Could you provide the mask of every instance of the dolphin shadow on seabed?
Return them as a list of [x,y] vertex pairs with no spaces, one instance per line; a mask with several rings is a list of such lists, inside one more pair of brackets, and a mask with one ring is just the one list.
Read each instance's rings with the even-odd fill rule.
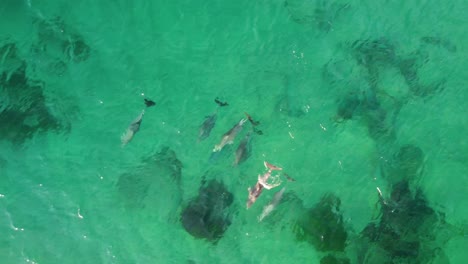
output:
[[223,235],[231,223],[231,217],[229,212],[229,208],[233,202],[233,195],[221,181],[211,179],[207,182],[203,181],[197,197],[193,198],[182,211],[180,220],[185,230],[191,235],[196,238],[202,238],[215,244]]
[[180,185],[183,164],[177,157],[174,151],[168,147],[162,147],[160,151],[143,160],[142,165],[132,169],[131,171],[120,175],[117,184],[117,188],[124,206],[128,210],[148,210],[162,218],[171,219],[180,205],[182,198],[182,191]]

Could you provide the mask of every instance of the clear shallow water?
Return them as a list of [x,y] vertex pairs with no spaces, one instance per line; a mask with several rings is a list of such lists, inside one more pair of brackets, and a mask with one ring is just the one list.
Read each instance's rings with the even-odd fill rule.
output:
[[[299,261],[318,263],[323,255],[310,244],[296,241],[292,228],[295,212],[287,201],[280,205],[270,221],[258,223],[257,217],[276,191],[265,192],[249,211],[245,209],[246,189],[255,183],[257,174],[264,172],[263,160],[282,166],[297,182],[283,182],[289,193],[300,197],[305,208],[314,207],[325,193],[333,191],[341,200],[341,211],[350,236],[348,245],[356,244],[351,238],[365,227],[377,213],[377,186],[388,196],[389,182],[379,170],[401,146],[407,144],[418,146],[424,153],[424,170],[418,182],[433,209],[445,212],[447,223],[467,229],[468,145],[464,132],[467,128],[466,47],[467,3],[453,0],[448,4],[432,1],[394,1],[383,4],[355,1],[247,1],[231,3],[208,1],[201,4],[191,1],[105,2],[83,1],[72,6],[66,1],[2,1],[0,31],[2,50],[2,72],[10,72],[25,61],[27,79],[43,81],[43,104],[62,124],[59,129],[36,130],[23,140],[14,137],[17,122],[35,123],[35,117],[28,119],[11,118],[4,121],[0,143],[0,256],[4,263],[275,263]],[[232,224],[216,245],[191,238],[178,221],[180,212],[197,193],[203,174],[213,170],[234,195]],[[134,171],[149,157],[160,150],[162,145],[170,147],[183,164],[180,197],[174,197],[173,183],[154,177],[140,208],[127,208],[119,193],[118,183],[120,175]],[[244,111],[261,121],[262,136],[254,136],[251,157],[238,167],[231,167],[234,156],[230,153],[210,163],[211,151],[222,135],[244,116]],[[336,123],[337,109],[348,93],[375,90],[381,107],[391,116],[384,125],[393,132],[391,138],[372,137],[368,114],[357,111],[349,121]],[[147,109],[140,130],[126,148],[121,147],[120,136],[144,107],[142,94],[156,101],[157,107]],[[218,120],[208,139],[197,144],[198,129],[205,117],[218,109],[213,99],[218,96],[229,102],[229,106],[218,110]],[[468,244],[466,236],[453,234],[443,249],[451,263],[461,263],[468,258],[463,250]],[[391,60],[391,49],[399,59],[416,59],[419,86],[411,85]],[[378,76],[373,88],[365,65],[376,65]],[[72,53],[79,38],[89,46],[89,52]],[[13,99],[3,89],[2,112]],[[19,106],[39,97],[21,94]],[[7,43],[15,43],[17,56],[10,56],[12,48]],[[247,130],[243,130],[235,142],[233,150]],[[365,61],[358,64],[356,55]]]

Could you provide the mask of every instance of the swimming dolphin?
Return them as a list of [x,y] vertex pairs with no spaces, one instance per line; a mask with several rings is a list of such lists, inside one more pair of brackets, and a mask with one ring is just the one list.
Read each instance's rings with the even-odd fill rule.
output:
[[275,194],[273,198],[268,205],[265,206],[261,214],[258,218],[259,223],[260,222],[274,210],[281,200],[284,192],[285,191],[285,187],[284,186],[281,190],[276,193]]
[[264,165],[269,170],[264,174],[262,175],[258,175],[258,180],[255,186],[252,188],[249,187],[248,190],[249,193],[247,203],[247,208],[250,208],[251,206],[261,194],[264,188],[268,190],[278,186],[282,183],[275,176],[275,182],[270,184],[266,182],[268,181],[268,180],[271,176],[271,172],[275,170],[282,170],[282,168],[276,166],[264,161]]
[[238,132],[242,130],[244,123],[248,120],[246,119],[241,119],[236,125],[223,135],[223,136],[219,144],[214,146],[213,152],[217,152],[221,150],[222,150],[223,147],[228,144],[233,144],[233,141],[236,136]]
[[[124,146],[131,141],[133,137],[138,131],[140,127],[145,110],[143,109],[139,116],[130,124],[126,131],[121,137],[122,146]],[[157,104],[153,101],[149,99],[145,98],[144,102],[147,108],[151,107],[156,105]]]
[[234,165],[238,165],[243,162],[250,156],[251,148],[251,132],[248,132],[244,138],[240,143],[235,153],[235,158]]
[[122,146],[124,146],[131,141],[133,137],[138,131],[140,127],[145,110],[143,110],[140,114],[129,126],[126,131],[121,137]]
[[220,101],[218,97],[215,98],[215,103],[219,104],[217,105],[219,106],[215,113],[211,115],[206,117],[203,123],[200,127],[199,131],[198,142],[199,142],[209,137],[211,131],[215,125],[217,119],[217,115],[219,107],[222,107],[230,105],[226,102],[224,102]]
[[205,121],[203,123],[200,127],[199,131],[198,142],[199,142],[207,138],[210,134],[210,133],[214,126],[216,122],[217,118],[217,113],[215,113],[211,115],[206,117]]

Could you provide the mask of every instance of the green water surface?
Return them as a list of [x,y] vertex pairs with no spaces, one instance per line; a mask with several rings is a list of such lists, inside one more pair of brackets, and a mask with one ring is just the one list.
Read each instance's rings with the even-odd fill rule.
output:
[[[390,162],[400,146],[411,144],[424,152],[424,167],[416,184],[423,192],[432,208],[445,214],[445,220],[454,230],[439,245],[445,254],[434,263],[466,263],[468,243],[468,142],[466,138],[468,127],[468,30],[468,2],[464,0],[443,1],[427,0],[398,1],[292,0],[189,1],[185,0],[90,1],[2,0],[0,6],[0,64],[5,80],[24,63],[27,79],[41,84],[44,110],[60,122],[59,128],[44,128],[25,133],[23,124],[36,124],[39,116],[22,117],[6,115],[11,106],[23,109],[42,97],[34,93],[0,87],[0,204],[0,263],[319,263],[324,254],[306,242],[298,241],[293,231],[295,213],[286,199],[267,220],[259,222],[257,218],[279,188],[265,192],[249,210],[245,208],[248,187],[255,184],[258,174],[264,173],[263,160],[282,167],[295,181],[282,183],[288,194],[300,198],[305,208],[313,207],[325,193],[333,193],[340,198],[344,224],[349,233],[347,256],[355,262],[353,247],[360,231],[378,215],[378,188],[388,197],[390,180],[382,173],[382,165]],[[225,183],[234,196],[231,224],[217,244],[191,237],[183,228],[179,220],[180,212],[197,193],[203,175],[214,175]],[[145,164],[144,160],[161,150],[164,145],[173,150],[183,165],[180,185],[151,175],[160,172],[158,166],[145,169],[142,184],[123,188],[129,192],[123,198],[118,184],[120,175],[134,172]],[[374,120],[358,109],[351,119],[341,120],[336,110],[347,94],[373,90],[387,116],[383,126],[390,132],[374,136],[369,128]],[[244,111],[259,121],[263,135],[253,134],[251,156],[239,166],[232,166],[237,145],[251,127],[249,123],[222,156],[215,160],[210,159],[213,147],[231,127],[245,117]],[[122,148],[120,137],[144,108],[143,98],[153,99],[158,104],[146,110],[140,129],[131,142]],[[199,128],[205,117],[218,111],[216,124],[207,139],[197,143]],[[404,62],[417,64],[417,86],[407,81],[398,66]],[[230,106],[220,108],[212,101],[216,96],[228,102]],[[373,76],[365,66],[371,63],[378,74]],[[147,195],[141,196],[141,189],[150,185]],[[368,51],[356,54],[359,46]]]

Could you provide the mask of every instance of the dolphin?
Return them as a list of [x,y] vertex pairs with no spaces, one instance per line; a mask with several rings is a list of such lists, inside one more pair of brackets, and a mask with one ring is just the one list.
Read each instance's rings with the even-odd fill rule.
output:
[[244,138],[240,143],[235,153],[235,158],[234,165],[238,165],[243,162],[250,156],[251,148],[251,132],[248,132]]
[[229,144],[233,144],[233,141],[238,133],[238,132],[242,130],[244,123],[248,120],[246,119],[241,119],[236,125],[223,135],[223,136],[219,144],[214,146],[213,152],[217,152],[223,149],[224,146]]
[[137,133],[140,127],[145,110],[143,110],[137,118],[133,120],[131,124],[129,126],[124,134],[122,134],[121,138],[122,146],[124,146],[130,142],[135,134]]
[[199,142],[209,137],[210,133],[214,126],[216,122],[217,118],[217,112],[207,117],[203,123],[200,127],[199,131],[198,142]]
[[282,168],[276,166],[264,161],[264,165],[268,170],[265,174],[261,175],[258,175],[258,180],[255,186],[252,188],[249,187],[248,190],[249,193],[247,203],[247,209],[251,207],[251,206],[261,194],[264,188],[268,190],[278,186],[282,183],[278,180],[278,177],[275,177],[275,182],[270,184],[271,183],[267,183],[268,180],[271,176],[271,172],[275,170],[282,170]]
[[281,190],[276,193],[275,194],[273,198],[268,205],[265,206],[261,214],[258,218],[259,223],[260,222],[274,210],[281,200],[284,192],[286,188],[284,186]]
[[[130,142],[135,134],[138,132],[142,121],[143,116],[145,113],[145,109],[143,109],[139,116],[135,119],[132,122],[129,126],[124,134],[122,134],[121,138],[122,146],[124,146]],[[144,102],[147,108],[151,107],[156,105],[156,103],[150,99],[144,98]]]
[[200,142],[208,137],[209,137],[211,131],[215,125],[216,123],[218,110],[220,107],[229,106],[228,102],[221,102],[217,96],[214,101],[217,105],[218,103],[218,107],[215,113],[209,116],[206,116],[204,121],[199,130],[198,142]]

